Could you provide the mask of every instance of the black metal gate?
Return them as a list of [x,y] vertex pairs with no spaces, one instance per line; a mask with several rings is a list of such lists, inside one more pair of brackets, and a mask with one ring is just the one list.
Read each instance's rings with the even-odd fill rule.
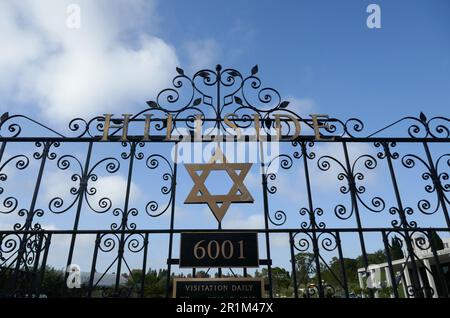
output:
[[[301,116],[291,109],[275,89],[261,87],[256,65],[246,77],[238,71],[217,66],[215,70],[201,70],[190,79],[179,67],[172,88],[161,91],[156,100],[147,102],[149,107],[135,115],[99,116],[87,121],[80,118],[73,119],[63,134],[26,116],[2,114],[0,128],[0,226],[0,292],[3,297],[171,297],[173,277],[235,276],[261,276],[265,280],[267,297],[447,297],[450,286],[449,205],[449,117],[405,117],[370,134],[361,120],[353,118],[345,121],[321,115]],[[193,180],[180,178],[181,163],[170,156],[169,150],[175,150],[175,159],[181,145],[212,141],[219,144],[254,143],[261,155],[258,159],[258,197],[253,204],[261,204],[261,224],[255,228],[223,228],[222,222],[214,222],[214,226],[182,227],[177,222],[183,200],[178,191],[180,185],[190,186]],[[258,271],[247,269],[212,269],[181,271],[177,254],[179,234],[185,232],[218,232],[257,232],[261,257]],[[280,154],[269,159],[264,155],[274,131],[279,131]],[[249,128],[259,124],[261,142],[256,136],[244,135],[241,140],[226,128]],[[147,203],[141,208],[136,208],[133,193],[137,178],[146,184],[140,195]],[[287,180],[298,179],[301,184],[287,190],[277,182],[281,173],[287,173]],[[280,203],[274,200],[281,190],[291,197],[287,208],[276,208]],[[286,236],[285,254],[273,245],[276,235]],[[368,174],[379,181],[376,188],[385,194],[371,194]],[[113,191],[118,200],[97,193],[114,184],[119,184]],[[200,134],[200,140],[194,138],[197,121],[212,132]],[[62,270],[49,262],[52,252],[65,264]],[[338,190],[315,190],[318,185],[335,182]],[[151,261],[163,259],[164,268],[149,270]],[[90,267],[80,269],[74,265],[77,254]],[[74,274],[81,276],[80,286],[70,286],[68,282]],[[301,126],[301,135],[293,135],[294,117]],[[329,207],[323,207],[329,199],[339,200]],[[158,172],[158,177],[146,177],[147,172]],[[200,215],[189,215],[187,219],[200,220]],[[166,218],[167,226],[158,224],[160,218]],[[276,163],[281,170],[272,170]],[[63,185],[70,188],[64,194]]]

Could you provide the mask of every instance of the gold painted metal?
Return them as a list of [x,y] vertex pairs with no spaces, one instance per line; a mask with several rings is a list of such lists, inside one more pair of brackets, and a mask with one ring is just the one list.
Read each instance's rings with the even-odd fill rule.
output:
[[[250,170],[252,165],[251,163],[228,163],[227,160],[220,147],[216,147],[214,154],[208,163],[204,164],[185,164],[186,169],[194,182],[194,185],[187,197],[184,204],[207,204],[211,210],[218,222],[221,222],[227,211],[231,203],[253,203],[254,199],[249,192],[243,181]],[[226,171],[229,176],[233,181],[233,185],[227,194],[223,195],[212,195],[206,187],[205,182],[211,171]]]
[[329,117],[329,115],[323,114],[313,114],[309,115],[311,116],[313,124],[315,135],[315,140],[329,140],[333,141],[334,140],[334,136],[332,137],[323,137],[320,133],[319,129],[322,128],[328,128],[328,124],[319,124],[318,118],[328,119]]
[[172,114],[168,114],[167,119],[166,137],[166,140],[171,140],[172,126],[173,125],[172,122],[173,121]]
[[[276,133],[275,140],[286,140],[286,136],[290,140],[295,140],[300,136],[301,128],[300,121],[294,116],[287,114],[274,114],[275,125]],[[261,121],[259,114],[252,114],[256,136],[244,135],[241,129],[232,121],[239,118],[235,113],[229,113],[219,120],[232,129],[237,134],[234,136],[238,142],[246,137],[251,137],[250,140],[263,141],[267,141],[267,136],[260,135]],[[132,118],[132,114],[122,114],[123,118],[120,124],[111,125],[117,121],[112,118],[113,114],[104,114],[103,132],[101,141],[109,141],[109,130],[112,128],[122,129],[121,141],[128,141],[128,125],[137,119]],[[327,128],[329,124],[318,121],[321,119],[328,120],[330,115],[322,114],[311,114],[315,140],[334,140],[334,136],[325,137],[320,134],[320,128]],[[206,141],[211,140],[211,135],[202,135],[202,115],[195,115],[194,141]],[[150,124],[153,119],[153,114],[144,114],[144,131],[141,137],[143,141],[149,141],[153,138],[150,134]],[[177,140],[177,138],[172,139],[172,130],[174,126],[174,120],[173,115],[169,113],[166,119],[166,130],[165,141]],[[290,136],[286,135],[283,137],[281,123],[282,120],[289,125],[293,124],[295,129],[294,134]],[[160,117],[155,120],[161,120]],[[140,136],[132,136],[135,138]]]
[[285,118],[289,120],[293,123],[295,128],[295,132],[293,136],[292,135],[291,140],[295,140],[300,134],[301,128],[299,122],[294,116],[287,114],[274,114],[275,120],[276,136],[276,140],[280,140],[282,137],[281,118]]
[[153,116],[153,114],[144,114],[145,119],[144,134],[143,141],[149,141],[150,139],[150,123],[151,119]]

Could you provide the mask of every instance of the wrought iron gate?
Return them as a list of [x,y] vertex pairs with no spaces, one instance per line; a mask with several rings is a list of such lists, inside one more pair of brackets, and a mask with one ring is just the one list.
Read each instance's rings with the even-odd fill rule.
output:
[[[260,242],[260,273],[246,269],[217,269],[206,273],[213,275],[253,276],[261,275],[265,278],[267,297],[279,297],[282,282],[294,297],[448,297],[450,284],[450,243],[446,239],[450,233],[449,200],[449,117],[405,117],[373,133],[368,133],[362,121],[353,117],[346,121],[324,116],[301,116],[291,109],[274,88],[262,88],[256,65],[246,77],[238,71],[217,66],[215,70],[201,70],[190,78],[179,68],[170,88],[160,92],[155,101],[146,102],[149,107],[134,115],[115,116],[105,115],[86,120],[79,118],[73,119],[63,134],[26,116],[2,114],[0,128],[0,225],[0,292],[3,297],[96,297],[100,296],[127,297],[170,296],[172,292],[172,278],[178,275],[206,275],[194,268],[188,273],[178,271],[177,241],[182,232],[257,232]],[[180,178],[180,170],[185,168],[167,152],[174,147],[176,156],[181,145],[213,140],[222,145],[238,142],[238,137],[225,128],[230,127],[245,129],[255,124],[255,116],[265,142],[245,134],[240,142],[249,143],[255,142],[260,153],[258,183],[260,193],[254,204],[261,204],[262,223],[256,228],[223,228],[220,221],[207,228],[178,226],[177,221],[184,198],[177,191],[181,184],[191,186],[193,180]],[[275,271],[273,237],[284,234],[287,238],[285,264],[290,264],[284,273],[279,266]],[[325,196],[314,191],[319,173],[323,184],[337,182],[338,192],[327,191],[331,199],[339,200],[329,208],[323,207]],[[280,153],[269,160],[264,156],[264,147],[273,139],[272,130],[280,129]],[[149,264],[156,258],[164,258],[165,268],[160,273],[164,281],[149,283]],[[136,209],[133,194],[134,180],[139,178],[146,182],[140,197],[146,200],[145,207]],[[118,180],[121,198],[117,204],[111,197],[98,195],[98,191]],[[277,183],[279,174],[287,173],[300,181],[303,187],[286,189]],[[175,133],[183,129],[190,137],[194,136],[196,120],[215,131],[201,135],[200,141]],[[367,173],[378,178],[378,188],[387,194],[367,197],[370,189]],[[292,197],[288,208],[277,209],[274,199],[282,190]],[[53,249],[65,266],[63,275],[48,262]],[[74,261],[80,250],[89,266],[79,273]],[[67,278],[84,273],[80,288],[70,288]],[[292,140],[293,117],[301,124],[302,132]],[[168,226],[156,228],[151,223],[160,218],[166,218]],[[151,292],[152,287],[163,282],[163,293]],[[70,186],[69,193],[57,192],[62,185]],[[158,172],[158,178],[145,176],[147,172]],[[92,239],[92,245],[77,245],[85,240]],[[382,253],[371,253],[376,246],[381,247]],[[276,120],[276,114],[290,115]],[[280,171],[270,169],[279,163]],[[135,168],[142,163],[146,170]],[[355,276],[360,286],[354,286]],[[124,177],[116,177],[123,170]]]

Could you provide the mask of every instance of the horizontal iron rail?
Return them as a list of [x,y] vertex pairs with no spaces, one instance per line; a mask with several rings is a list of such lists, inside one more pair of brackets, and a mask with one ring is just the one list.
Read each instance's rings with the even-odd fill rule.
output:
[[[314,136],[307,136],[301,136],[292,141],[291,136],[284,136],[278,141],[283,142],[290,142],[295,141],[299,142],[303,141],[326,142],[324,143],[335,142],[386,142],[409,143],[421,143],[425,142],[430,143],[446,143],[450,142],[450,138],[424,138],[402,137],[355,137],[321,136],[328,139],[316,140]],[[85,142],[98,142],[102,143],[115,142],[123,142],[120,137],[109,137],[108,141],[102,141],[100,136],[96,137],[13,137],[0,137],[0,142]],[[200,142],[195,140],[183,140],[183,136],[172,136],[172,139],[166,140],[166,135],[151,135],[149,140],[142,140],[143,136],[128,136],[126,141],[132,141],[148,143],[157,142],[157,143],[194,142]],[[230,142],[236,141],[245,142],[255,142],[255,136],[243,136],[242,140],[237,140],[236,136],[228,135],[221,135],[217,137],[219,141]],[[216,135],[212,135],[200,141],[216,141]],[[276,141],[270,138],[266,141]],[[334,139],[329,138],[334,137]]]
[[[178,258],[170,258],[172,259],[167,259],[167,264],[175,265],[179,265],[180,261],[180,259]],[[272,264],[272,261],[268,259],[259,259],[259,265],[265,265]]]
[[430,231],[443,232],[450,231],[450,228],[442,227],[412,228],[400,228],[385,227],[381,228],[337,228],[315,229],[297,229],[293,228],[277,229],[220,229],[222,230],[214,229],[172,229],[174,230],[166,229],[153,229],[131,230],[93,230],[89,229],[83,230],[41,230],[37,231],[29,230],[18,231],[10,230],[0,231],[0,234],[38,234],[42,233],[49,234],[127,234],[162,234],[190,232],[206,232],[210,233],[217,232],[238,232],[267,233],[265,232],[274,233],[299,233],[301,232],[306,233],[315,232],[319,233],[326,232],[384,232],[382,231],[391,232],[423,232]]

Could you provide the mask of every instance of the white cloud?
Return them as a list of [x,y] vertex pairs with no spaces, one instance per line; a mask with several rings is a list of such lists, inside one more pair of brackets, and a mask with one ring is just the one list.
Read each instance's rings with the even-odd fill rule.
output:
[[311,98],[300,98],[292,96],[289,96],[285,99],[290,102],[288,109],[293,111],[299,115],[303,117],[309,118],[309,113],[310,115],[312,111],[313,113],[317,107],[316,104],[315,100]]
[[279,247],[277,248],[285,247],[283,248],[289,247],[289,237],[287,233],[272,233],[270,237],[270,243],[272,247]]
[[[100,177],[95,184],[91,184],[97,189],[97,193],[93,197],[93,201],[98,202],[101,198],[106,197],[110,198],[115,205],[122,204],[125,198],[125,192],[127,181],[125,177],[117,175],[112,176],[108,176]],[[136,184],[132,181],[130,191],[130,201],[134,202],[142,196],[142,192]]]
[[196,71],[203,68],[211,68],[218,63],[218,59],[220,56],[220,49],[218,44],[215,40],[211,39],[205,39],[201,40],[197,40],[188,42],[185,46],[187,54],[189,61],[191,71]]
[[[89,197],[90,202],[99,202],[99,200],[105,197],[109,198],[115,207],[121,207],[124,201],[125,197],[127,181],[125,177],[118,175],[113,175],[111,176],[103,176],[98,178],[98,180],[94,182],[90,181],[87,187],[95,187],[98,192],[94,195]],[[78,182],[73,182],[70,178],[72,174],[67,172],[58,171],[47,174],[44,191],[44,198],[47,202],[56,197],[61,197],[68,205],[74,197],[69,191],[72,186],[78,188]],[[138,186],[132,181],[130,191],[130,201],[134,202],[138,200],[142,197],[142,192]]]
[[[49,265],[63,270],[66,264],[71,240],[71,235],[65,234],[54,234],[51,241],[47,263]],[[94,248],[95,234],[77,234],[76,239],[72,263],[80,265],[82,271],[87,271],[90,267],[90,258]],[[57,231],[62,229],[53,224],[43,224],[42,228],[49,231]]]
[[249,229],[253,229],[264,228],[264,217],[262,213],[260,214],[254,214],[247,216],[242,215],[242,213],[235,213],[231,219],[231,217],[227,218],[224,219],[223,226],[225,228]]
[[[315,189],[326,193],[330,192],[334,193],[339,187],[343,185],[347,186],[347,180],[341,181],[337,179],[338,174],[343,171],[339,165],[333,161],[329,160],[331,166],[329,170],[325,171],[320,170],[317,165],[317,161],[320,157],[325,155],[333,157],[341,162],[345,166],[344,152],[340,143],[316,143],[312,150],[316,155],[316,159],[312,160],[308,160],[308,164],[311,184]],[[301,193],[306,193],[306,187],[303,163],[294,158],[293,165],[289,170],[285,170],[277,166],[275,162],[273,167],[276,174],[276,180],[269,180],[269,187],[274,186],[277,188],[276,197],[290,202],[299,203],[299,197],[292,194],[294,189]],[[363,143],[349,143],[348,147],[350,163],[353,163],[359,156],[368,154],[374,156],[374,149],[371,145]],[[360,160],[356,168],[357,172],[362,171],[364,175],[364,181],[358,182],[366,186],[373,185],[377,182],[377,169],[371,170],[364,167],[364,160]],[[245,183],[251,191],[261,191],[261,177],[259,173],[252,171],[245,178]]]
[[0,40],[3,45],[0,51],[0,70],[2,74],[9,74],[0,80],[0,107],[6,107],[12,102],[37,105],[40,112],[49,118],[69,119],[75,116],[92,116],[104,112],[118,112],[126,106],[127,111],[132,111],[134,107],[143,108],[146,100],[152,97],[169,83],[178,61],[174,48],[159,38],[139,30],[147,21],[151,21],[154,15],[152,2],[134,1],[123,3],[107,1],[77,1],[81,9],[81,29],[70,29],[66,27],[67,6],[72,1],[46,0],[42,1],[1,2],[0,7]]
[[[331,166],[329,170],[325,171],[320,170],[315,161],[310,173],[314,178],[311,179],[312,184],[318,189],[324,191],[334,191],[338,186],[343,185],[347,186],[347,180],[340,181],[336,178],[340,172],[343,172],[341,167],[338,164],[331,160],[326,160],[330,162]],[[318,144],[315,146],[316,158],[327,155],[333,157],[339,161],[345,166],[345,159],[343,149],[341,143],[326,143],[324,144]],[[361,143],[352,143],[348,145],[349,157],[351,164],[360,156],[374,153],[374,149],[369,144]],[[376,182],[376,170],[369,170],[364,167],[362,171],[364,171],[364,185],[373,184]],[[363,161],[359,160],[359,170],[360,172],[363,165]]]
[[[223,228],[228,229],[263,229],[265,226],[264,218],[264,214],[262,212],[258,214],[253,214],[246,216],[241,213],[236,213],[233,218],[225,218],[223,224]],[[287,233],[274,233],[270,235],[270,243],[272,247],[285,247],[289,246],[289,239]]]
[[45,178],[44,189],[43,194],[44,192],[44,199],[48,201],[56,197],[61,197],[64,201],[69,200],[71,196],[69,191],[71,187],[78,187],[78,182],[71,181],[71,174],[66,171],[55,171],[48,174]]

